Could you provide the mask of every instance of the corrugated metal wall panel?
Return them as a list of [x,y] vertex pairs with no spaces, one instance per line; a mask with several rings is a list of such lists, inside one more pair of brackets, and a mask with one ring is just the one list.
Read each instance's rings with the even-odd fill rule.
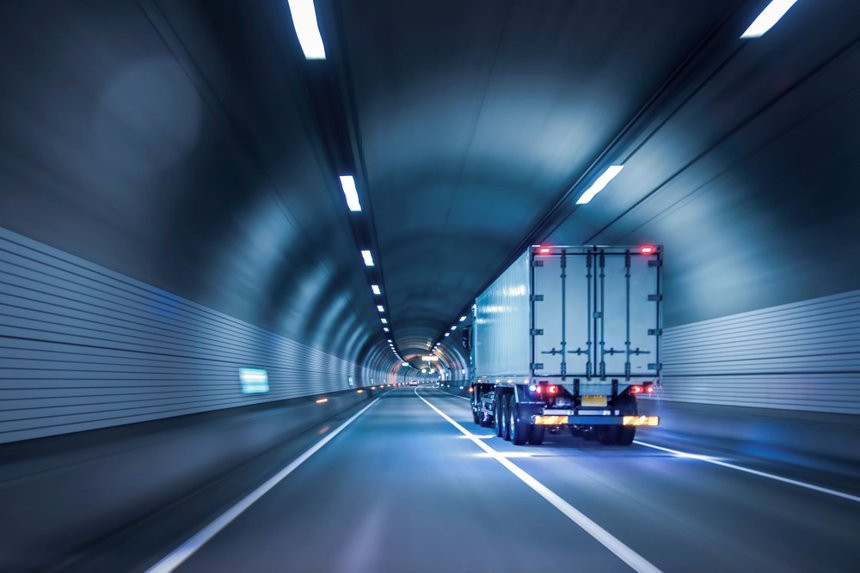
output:
[[[354,364],[314,348],[264,330],[152,286],[111,271],[0,228],[0,443],[340,390],[348,388],[348,378],[357,372]],[[240,367],[266,368],[271,390],[265,394],[241,394],[238,373]]]
[[665,329],[663,342],[663,398],[680,401],[860,414],[860,290],[843,293]]

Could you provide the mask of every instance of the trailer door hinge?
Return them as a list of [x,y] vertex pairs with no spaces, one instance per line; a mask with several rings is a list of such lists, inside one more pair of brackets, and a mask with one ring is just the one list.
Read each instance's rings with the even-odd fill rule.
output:
[[544,264],[542,260],[534,260],[533,262],[533,266],[536,267],[540,267],[544,266]]
[[651,294],[653,295],[648,295],[648,301],[662,301],[662,295],[658,294]]
[[543,301],[544,299],[544,295],[540,294],[535,294],[531,296],[531,300],[534,302]]
[[653,336],[662,335],[663,329],[648,329],[647,334],[651,336]]
[[531,329],[530,332],[531,335],[535,336],[544,334],[544,330],[542,329]]
[[660,363],[648,363],[647,368],[650,370],[660,371],[662,368],[662,364]]
[[541,370],[544,368],[544,364],[542,363],[531,363],[530,366],[532,370]]
[[648,260],[648,266],[651,267],[658,267],[662,266],[662,264],[661,260],[657,259],[651,259],[653,260]]

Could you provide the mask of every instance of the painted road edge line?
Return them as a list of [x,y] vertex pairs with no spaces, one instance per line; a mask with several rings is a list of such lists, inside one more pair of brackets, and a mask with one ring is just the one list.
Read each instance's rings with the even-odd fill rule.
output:
[[[680,457],[690,458],[724,467],[738,471],[793,485],[860,503],[860,496],[850,494],[829,488],[824,487],[762,471],[752,469],[715,459],[710,456],[699,454],[694,454],[636,440],[633,442],[642,446],[659,450],[671,453]],[[468,400],[470,398],[454,395],[452,396]]]
[[860,503],[860,496],[850,494],[836,490],[785,477],[770,473],[752,469],[719,460],[707,455],[698,454],[694,454],[636,440],[633,440],[635,444],[673,454],[679,457],[693,459],[742,472],[773,480],[841,498]]
[[618,557],[634,570],[641,573],[660,573],[659,569],[552,491],[518,466],[476,437],[470,432],[419,394],[416,388],[414,394],[439,415],[453,426],[480,448],[551,504],[572,521]]
[[205,544],[252,505],[277,485],[360,416],[381,398],[377,397],[369,404],[353,415],[336,429],[307,450],[272,477],[207,525],[152,566],[145,571],[148,573],[169,573],[173,571],[200,549]]

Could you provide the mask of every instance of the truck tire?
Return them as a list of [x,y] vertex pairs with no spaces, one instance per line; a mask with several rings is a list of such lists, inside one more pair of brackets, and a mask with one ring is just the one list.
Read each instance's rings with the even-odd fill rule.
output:
[[[626,396],[616,400],[616,404],[622,416],[626,416],[637,415],[638,410],[635,396]],[[634,442],[636,431],[636,426],[620,426],[617,441],[618,445],[629,446]]]
[[516,445],[524,445],[527,441],[529,433],[529,423],[525,420],[520,420],[518,413],[519,412],[518,407],[513,398],[509,404],[509,424],[511,435],[511,441]]
[[531,425],[529,428],[528,438],[528,442],[533,445],[541,445],[544,439],[545,433],[545,427],[543,426]]
[[503,422],[502,402],[502,398],[501,394],[497,390],[495,401],[495,417],[494,424],[495,422],[496,433],[497,437],[502,437],[504,433]]
[[479,411],[477,406],[473,404],[472,406],[473,420],[475,424],[480,425],[482,420],[482,415]]
[[596,431],[597,437],[602,445],[612,445],[618,442],[621,426],[619,425],[603,425],[597,426]]
[[512,429],[510,422],[510,416],[511,404],[510,395],[506,393],[502,398],[502,417],[503,439],[507,441],[511,440]]

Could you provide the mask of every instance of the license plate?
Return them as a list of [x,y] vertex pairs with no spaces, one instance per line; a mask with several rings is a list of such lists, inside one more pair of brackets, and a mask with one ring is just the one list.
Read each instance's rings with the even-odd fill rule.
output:
[[582,400],[581,405],[585,407],[607,407],[607,397],[602,395],[596,395],[590,396],[586,395],[582,396]]

